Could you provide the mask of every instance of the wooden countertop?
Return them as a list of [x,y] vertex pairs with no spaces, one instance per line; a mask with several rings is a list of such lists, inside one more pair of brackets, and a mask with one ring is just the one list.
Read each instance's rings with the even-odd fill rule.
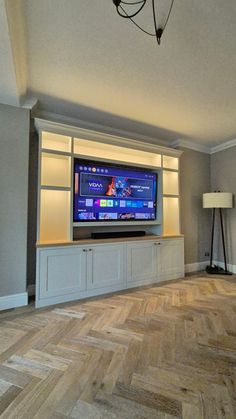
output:
[[181,235],[164,235],[160,236],[156,235],[148,235],[137,237],[124,237],[120,238],[102,239],[81,239],[70,241],[45,241],[37,242],[36,245],[37,248],[49,247],[66,246],[83,245],[87,245],[113,243],[119,243],[133,241],[139,241],[158,240],[162,240],[176,238],[182,238],[185,236],[180,234]]

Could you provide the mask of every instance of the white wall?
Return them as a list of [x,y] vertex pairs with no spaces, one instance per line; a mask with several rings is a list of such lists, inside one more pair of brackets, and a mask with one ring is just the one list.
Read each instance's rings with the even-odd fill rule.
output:
[[29,132],[30,114],[29,110],[4,105],[0,104],[0,297],[13,294],[23,293],[26,289],[26,270],[27,248],[27,214],[28,192],[28,166],[29,144]]

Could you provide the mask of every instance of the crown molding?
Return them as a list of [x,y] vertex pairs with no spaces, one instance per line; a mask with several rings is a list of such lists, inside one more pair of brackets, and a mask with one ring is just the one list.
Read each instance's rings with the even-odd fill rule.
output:
[[23,107],[31,109],[32,118],[34,116],[36,123],[36,127],[46,130],[59,129],[62,134],[64,129],[64,135],[70,131],[70,136],[78,136],[84,135],[83,139],[94,139],[94,135],[96,135],[96,141],[102,141],[107,140],[111,143],[119,143],[119,144],[127,147],[131,146],[140,148],[145,145],[145,150],[157,151],[157,147],[162,153],[173,154],[174,149],[178,147],[182,147],[206,154],[213,154],[230,148],[236,146],[236,138],[222,143],[216,146],[211,147],[197,142],[183,139],[178,139],[172,142],[168,142],[164,140],[118,129],[101,125],[62,115],[41,110],[38,107],[38,101],[34,99],[30,101],[25,102]]
[[196,142],[191,142],[193,141],[179,139],[171,143],[171,147],[175,148],[178,147],[183,147],[189,149],[207,154],[214,154],[236,146],[236,138],[222,143],[216,146],[210,147],[201,144]]
[[211,154],[215,154],[216,153],[230,148],[236,146],[236,139],[231,139],[233,140],[230,140],[226,142],[220,144],[211,148]]
[[188,140],[178,139],[171,143],[171,146],[175,148],[178,147],[182,147],[207,154],[211,154],[211,148],[209,147],[196,142],[193,142]]
[[151,144],[155,146],[171,147],[171,141],[160,139],[155,137],[147,136],[130,131],[114,128],[113,127],[86,121],[72,117],[67,116],[51,112],[45,111],[37,107],[33,117],[37,119],[40,119],[62,124],[70,126],[98,132],[116,137],[130,138],[135,141],[145,142]]
[[[91,124],[87,124],[83,121],[67,117],[62,117],[59,115],[49,113],[45,113],[40,112],[40,117],[35,117],[35,126],[38,132],[43,131],[47,131],[78,138],[104,143],[130,148],[156,153],[164,154],[179,157],[182,153],[181,151],[176,149],[149,142],[150,138],[123,131],[117,131],[124,135],[116,135],[102,131],[101,132],[102,126],[95,125],[100,128],[98,130],[94,130],[95,124],[93,124],[93,129],[91,129]],[[128,138],[130,134],[134,135],[138,139]]]

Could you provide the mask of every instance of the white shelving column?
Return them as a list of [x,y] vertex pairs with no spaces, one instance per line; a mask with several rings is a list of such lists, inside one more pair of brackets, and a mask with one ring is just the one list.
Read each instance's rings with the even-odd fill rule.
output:
[[163,155],[163,235],[180,235],[180,221],[179,198],[179,158],[177,157]]
[[39,190],[38,203],[39,207],[38,232],[38,242],[50,241],[54,242],[63,240],[68,241],[71,239],[71,201],[72,185],[71,172],[72,150],[72,141],[71,137],[42,131],[41,134],[39,149]]

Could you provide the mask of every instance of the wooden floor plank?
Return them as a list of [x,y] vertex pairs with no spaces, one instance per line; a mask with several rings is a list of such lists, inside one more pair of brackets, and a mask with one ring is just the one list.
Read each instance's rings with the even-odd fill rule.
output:
[[135,419],[139,417],[150,419],[236,419],[236,275],[230,278],[209,276],[202,274],[157,286],[151,286],[89,300],[75,302],[37,310],[30,306],[0,313],[0,414],[2,419],[45,419],[49,418],[118,419]]

